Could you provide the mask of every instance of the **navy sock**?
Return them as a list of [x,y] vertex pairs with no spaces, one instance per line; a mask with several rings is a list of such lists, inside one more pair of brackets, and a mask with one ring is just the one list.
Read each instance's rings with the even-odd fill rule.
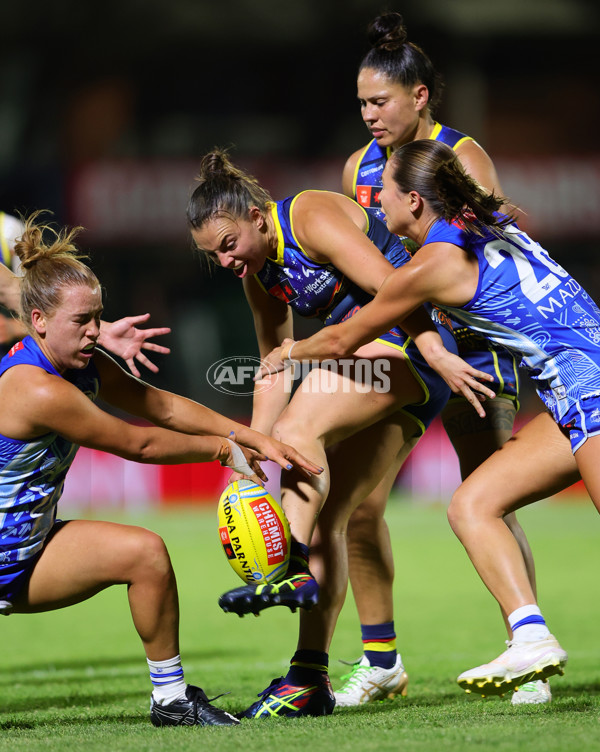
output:
[[306,545],[299,542],[292,538],[290,549],[290,558],[288,566],[287,575],[292,575],[302,573],[308,573],[309,571],[308,561],[309,557],[309,547]]
[[384,668],[392,668],[395,664],[397,656],[396,645],[396,635],[394,627],[394,621],[390,622],[372,625],[365,625],[361,624],[361,631],[364,653],[368,660],[371,666],[376,666]]
[[291,661],[289,671],[285,678],[288,683],[295,686],[305,686],[319,681],[322,677],[328,673],[328,653],[314,650],[301,650],[296,651]]

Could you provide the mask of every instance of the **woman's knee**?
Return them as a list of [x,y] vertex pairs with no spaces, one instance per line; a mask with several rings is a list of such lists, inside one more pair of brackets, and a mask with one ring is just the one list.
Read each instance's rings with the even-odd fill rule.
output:
[[289,411],[285,411],[274,423],[272,431],[272,436],[280,441],[294,445],[300,440],[305,438],[309,429],[306,419],[301,421],[294,412]]
[[478,514],[478,506],[476,496],[468,491],[462,484],[454,493],[447,510],[447,515],[449,523],[453,531],[460,537],[460,532],[468,521],[473,520]]
[[141,528],[132,528],[126,544],[127,558],[133,568],[147,576],[155,578],[160,577],[170,578],[173,571],[169,554],[163,539],[157,534],[149,530]]

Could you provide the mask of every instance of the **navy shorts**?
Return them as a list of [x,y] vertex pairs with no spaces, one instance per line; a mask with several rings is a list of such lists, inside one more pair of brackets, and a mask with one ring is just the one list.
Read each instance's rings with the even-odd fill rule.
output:
[[[514,355],[504,347],[496,346],[479,333],[454,323],[453,333],[458,349],[458,354],[473,367],[494,377],[494,382],[486,383],[498,396],[512,400],[518,410],[519,404],[519,386],[518,363]],[[466,399],[461,395],[452,395],[452,401]]]
[[[415,432],[411,438],[422,436],[435,417],[439,414],[446,404],[452,392],[444,380],[429,366],[412,340],[405,346],[398,344],[401,340],[394,328],[375,341],[401,350],[404,354],[408,365],[415,378],[422,387],[425,397],[422,402],[403,406],[399,411],[409,416],[416,423]],[[453,335],[442,325],[436,324],[439,333],[447,350],[457,353],[457,347]],[[405,334],[400,332],[401,337],[405,338]]]

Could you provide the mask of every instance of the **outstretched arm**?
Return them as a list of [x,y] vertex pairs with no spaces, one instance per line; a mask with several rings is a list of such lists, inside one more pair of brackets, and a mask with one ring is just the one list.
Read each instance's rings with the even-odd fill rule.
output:
[[[345,322],[324,328],[311,337],[300,341],[287,340],[263,360],[264,364],[257,376],[284,369],[290,361],[339,359],[351,356],[360,346],[371,341],[396,324],[402,324],[423,302],[432,299],[450,305],[459,305],[472,297],[469,265],[461,264],[461,255],[451,261],[455,266],[448,267],[443,260],[450,252],[445,244],[440,253],[420,250],[420,255],[388,276],[373,300]],[[460,358],[444,348],[437,332],[424,331],[417,344],[429,363],[446,381],[454,392],[462,393],[482,417],[484,413],[474,390],[492,399],[495,395],[491,390],[479,383],[478,379],[490,380],[488,375],[473,368]]]
[[141,315],[126,317],[111,323],[103,321],[101,323],[99,343],[108,350],[124,360],[133,375],[139,378],[140,373],[135,364],[135,359],[155,374],[159,368],[151,362],[141,350],[146,350],[163,354],[170,354],[170,348],[150,342],[148,340],[171,332],[171,328],[165,327],[142,329],[135,326],[147,322],[150,317],[149,313]]
[[322,469],[304,457],[293,448],[227,417],[197,402],[173,393],[158,389],[128,375],[105,353],[99,352],[93,357],[101,376],[101,397],[111,404],[133,414],[146,419],[158,426],[184,434],[201,435],[214,435],[230,439],[278,463],[282,468],[290,470],[295,467],[308,476],[321,473]]

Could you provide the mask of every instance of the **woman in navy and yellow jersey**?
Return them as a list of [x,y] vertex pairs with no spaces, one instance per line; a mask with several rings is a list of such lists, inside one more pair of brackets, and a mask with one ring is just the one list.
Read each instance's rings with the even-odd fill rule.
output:
[[[309,371],[291,399],[285,378],[268,379],[255,389],[251,427],[292,442],[325,467],[323,475],[310,480],[293,474],[282,478],[282,504],[292,531],[291,561],[284,580],[268,585],[247,585],[224,594],[219,601],[222,609],[243,615],[276,605],[302,606],[299,644],[287,676],[275,681],[243,715],[254,718],[329,714],[335,707],[327,672],[329,642],[347,586],[345,529],[349,515],[377,483],[399,451],[407,453],[448,399],[450,388],[424,361],[419,350],[444,370],[444,362],[452,369],[448,379],[453,383],[455,366],[460,380],[475,371],[441,345],[443,340],[454,349],[454,338],[441,324],[436,327],[422,306],[404,323],[405,331],[393,327],[345,361]],[[275,203],[254,179],[234,166],[224,151],[216,150],[203,157],[196,187],[188,205],[188,219],[196,248],[219,265],[232,271],[242,282],[253,315],[260,353],[264,356],[293,332],[292,313],[320,318],[326,328],[352,317],[370,300],[389,273],[411,260],[399,238],[352,200],[339,193],[308,191]],[[308,552],[318,517],[320,533],[322,569],[318,583],[308,568]]]
[[[445,143],[454,150],[466,170],[483,186],[500,194],[500,185],[493,162],[480,145],[467,135],[435,121],[433,114],[441,98],[442,82],[427,55],[416,45],[408,41],[402,18],[398,13],[387,13],[375,19],[369,27],[368,37],[372,47],[360,63],[357,82],[357,90],[362,117],[372,137],[368,144],[352,154],[345,165],[342,181],[344,193],[353,198],[373,216],[384,218],[379,197],[385,163],[396,148],[417,139],[430,139]],[[387,500],[405,456],[401,451],[381,483],[356,511],[348,525],[348,542],[350,579],[361,624],[364,653],[336,694],[337,706],[354,706],[388,696],[405,677],[404,668],[396,650],[392,592],[394,568],[388,529],[384,517]],[[452,321],[459,354],[473,366],[494,376],[497,397],[486,405],[486,419],[479,418],[461,395],[453,395],[442,413],[443,424],[458,455],[462,478],[466,477],[511,436],[519,400],[519,379],[514,356],[463,324]],[[513,513],[504,519],[518,542],[526,564],[531,584],[535,592],[535,573],[533,557],[525,535]],[[535,682],[512,696],[512,703],[548,702],[551,697],[548,683]],[[403,239],[412,254],[419,249],[412,241]]]

